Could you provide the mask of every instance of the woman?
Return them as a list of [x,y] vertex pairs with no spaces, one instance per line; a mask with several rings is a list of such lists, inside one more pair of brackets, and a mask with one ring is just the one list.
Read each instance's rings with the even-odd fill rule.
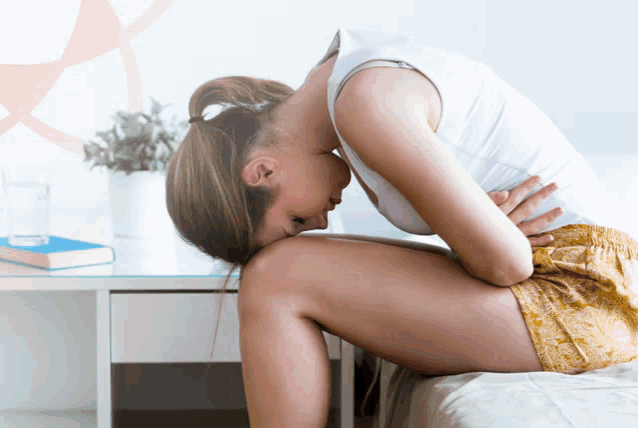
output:
[[[627,234],[606,226],[604,212],[597,210],[603,188],[583,159],[536,107],[480,63],[400,37],[340,28],[327,52],[297,91],[274,81],[237,77],[217,79],[198,87],[189,104],[192,126],[168,168],[167,201],[171,217],[183,237],[208,254],[242,267],[238,301],[242,366],[251,426],[325,426],[331,390],[324,330],[391,362],[431,375],[453,374],[471,371],[524,372],[541,370],[577,373],[636,359],[636,269],[638,246]],[[438,234],[454,251],[399,241],[346,236],[299,236],[300,232],[327,228],[327,212],[336,207],[352,171],[379,211],[396,226],[413,234]],[[214,104],[233,105],[211,120],[203,119],[204,108]]]

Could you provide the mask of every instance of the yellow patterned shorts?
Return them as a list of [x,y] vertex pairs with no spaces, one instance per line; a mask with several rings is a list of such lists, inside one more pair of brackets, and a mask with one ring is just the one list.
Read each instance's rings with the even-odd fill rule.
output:
[[534,273],[530,278],[510,287],[518,301],[544,371],[576,374],[638,359],[638,242],[626,233],[607,227],[591,225],[573,224],[537,235],[551,234],[555,239],[549,245],[542,247],[532,247],[533,253]]

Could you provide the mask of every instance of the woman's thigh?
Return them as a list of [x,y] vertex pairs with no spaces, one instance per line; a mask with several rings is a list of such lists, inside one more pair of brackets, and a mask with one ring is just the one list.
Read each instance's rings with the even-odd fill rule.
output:
[[453,374],[475,371],[516,372],[543,371],[516,298],[508,287],[498,287],[470,276],[459,263],[446,257],[402,247],[367,242],[299,236],[270,244],[244,272],[239,292],[255,297],[246,300],[265,305],[275,296],[292,296],[300,316],[312,319],[326,331],[389,361],[431,375]]

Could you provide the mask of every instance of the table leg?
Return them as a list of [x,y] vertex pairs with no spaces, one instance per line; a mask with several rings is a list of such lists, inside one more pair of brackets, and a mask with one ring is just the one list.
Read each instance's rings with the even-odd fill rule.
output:
[[355,347],[344,340],[341,340],[341,413],[341,428],[354,428],[354,372],[355,374],[354,365]]
[[111,317],[110,290],[98,290],[96,293],[96,300],[97,306],[96,310],[97,322],[97,411],[97,428],[112,428],[112,406],[111,361]]

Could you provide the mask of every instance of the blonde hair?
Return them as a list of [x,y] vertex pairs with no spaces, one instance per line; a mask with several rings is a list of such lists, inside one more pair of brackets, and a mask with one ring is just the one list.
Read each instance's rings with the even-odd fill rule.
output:
[[245,267],[249,261],[261,248],[256,241],[257,231],[266,211],[278,197],[277,189],[247,186],[241,178],[241,171],[253,149],[277,146],[279,134],[275,127],[276,109],[294,93],[292,88],[276,81],[238,76],[232,76],[215,79],[205,83],[196,89],[189,102],[189,117],[203,116],[205,108],[219,104],[226,109],[212,119],[193,121],[182,143],[173,156],[167,168],[166,189],[167,210],[181,238],[213,258],[222,260],[233,265],[224,283],[220,300],[213,349],[216,340],[223,295],[229,280],[236,269]]

